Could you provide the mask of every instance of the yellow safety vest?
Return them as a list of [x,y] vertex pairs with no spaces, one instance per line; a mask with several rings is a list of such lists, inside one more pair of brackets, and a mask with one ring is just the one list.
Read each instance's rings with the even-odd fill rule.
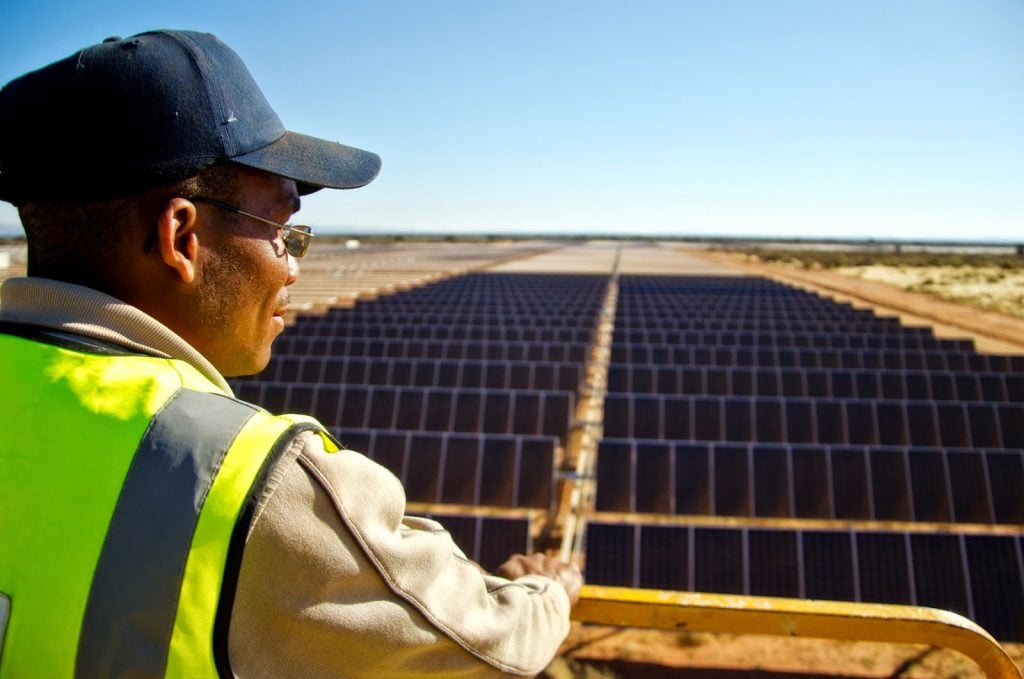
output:
[[209,677],[227,673],[227,626],[245,538],[264,476],[296,433],[305,430],[320,431],[329,450],[339,449],[317,421],[297,416],[276,416],[228,396],[186,362],[134,354],[89,338],[15,324],[1,324],[0,329],[0,563],[0,679],[20,677],[123,676]]

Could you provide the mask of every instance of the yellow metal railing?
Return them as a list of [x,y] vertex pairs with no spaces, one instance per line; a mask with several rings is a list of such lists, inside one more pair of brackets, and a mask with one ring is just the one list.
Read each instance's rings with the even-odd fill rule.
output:
[[571,615],[575,621],[618,626],[830,639],[923,644],[951,649],[960,652],[978,664],[988,677],[1021,679],[1022,675],[1006,651],[982,628],[963,616],[947,611],[924,607],[666,591],[585,585]]

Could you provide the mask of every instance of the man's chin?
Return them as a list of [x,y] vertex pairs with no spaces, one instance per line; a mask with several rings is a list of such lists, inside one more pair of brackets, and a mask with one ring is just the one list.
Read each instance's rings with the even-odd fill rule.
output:
[[236,355],[231,363],[223,368],[216,366],[223,377],[243,377],[257,374],[263,371],[267,366],[271,357],[269,342],[266,349],[256,354],[249,356],[247,360],[243,361],[240,356]]

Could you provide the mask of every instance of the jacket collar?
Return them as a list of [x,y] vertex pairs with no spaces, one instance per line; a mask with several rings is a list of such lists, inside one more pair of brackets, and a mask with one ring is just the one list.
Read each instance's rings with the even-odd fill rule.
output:
[[8,278],[0,287],[0,321],[30,324],[76,334],[114,343],[134,351],[164,358],[172,358],[187,362],[225,392],[233,396],[232,390],[223,377],[203,355],[170,329],[141,310],[107,294],[87,287],[39,277]]

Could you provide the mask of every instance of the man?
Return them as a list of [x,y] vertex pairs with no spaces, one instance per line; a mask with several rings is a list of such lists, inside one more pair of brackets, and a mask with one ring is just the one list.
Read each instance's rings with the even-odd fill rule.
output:
[[306,194],[324,187],[356,188],[373,180],[381,162],[373,153],[285,131],[237,55],[211,34],[161,31],[106,41],[11,82],[0,93],[0,197],[17,205],[29,243],[28,278],[7,280],[0,292],[0,405],[6,421],[0,433],[0,676],[367,676],[535,674],[550,660],[568,629],[568,613],[582,583],[577,569],[541,555],[512,557],[493,577],[464,557],[438,523],[404,516],[404,494],[393,475],[357,453],[344,450],[310,417],[274,416],[233,398],[224,377],[258,372],[267,364],[311,231],[285,224]]

